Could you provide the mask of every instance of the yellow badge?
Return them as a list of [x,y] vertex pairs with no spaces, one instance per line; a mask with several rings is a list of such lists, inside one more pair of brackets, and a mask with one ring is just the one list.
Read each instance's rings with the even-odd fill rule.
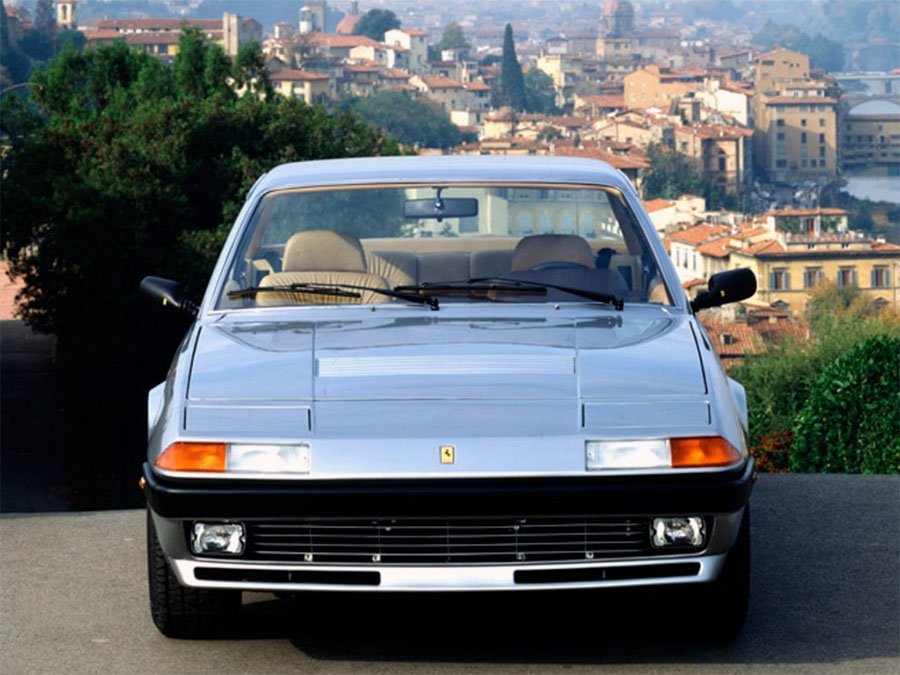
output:
[[454,464],[455,460],[455,446],[451,445],[441,445],[440,448],[440,460],[442,464]]

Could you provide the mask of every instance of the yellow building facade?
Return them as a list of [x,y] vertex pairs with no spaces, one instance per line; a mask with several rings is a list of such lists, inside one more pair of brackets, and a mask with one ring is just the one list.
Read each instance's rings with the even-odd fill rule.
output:
[[787,304],[794,315],[801,316],[806,312],[810,291],[825,280],[841,287],[855,287],[878,305],[900,308],[900,247],[870,242],[815,244],[816,248],[808,249],[809,244],[800,241],[782,246],[776,241],[759,243],[744,250],[731,251],[730,268],[751,268],[757,277],[758,289],[753,299],[770,305],[780,302]]

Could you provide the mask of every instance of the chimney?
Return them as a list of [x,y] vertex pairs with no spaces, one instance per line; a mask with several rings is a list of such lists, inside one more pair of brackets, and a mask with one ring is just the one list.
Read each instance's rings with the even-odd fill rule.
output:
[[351,2],[350,15],[351,16],[358,16],[359,14],[359,4],[358,0],[354,0]]

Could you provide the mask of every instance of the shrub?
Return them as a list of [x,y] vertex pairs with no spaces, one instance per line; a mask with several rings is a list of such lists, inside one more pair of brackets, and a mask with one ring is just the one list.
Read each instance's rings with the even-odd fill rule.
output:
[[900,473],[900,338],[884,335],[870,338],[846,352],[820,374],[797,418],[790,463],[794,471],[865,473]]

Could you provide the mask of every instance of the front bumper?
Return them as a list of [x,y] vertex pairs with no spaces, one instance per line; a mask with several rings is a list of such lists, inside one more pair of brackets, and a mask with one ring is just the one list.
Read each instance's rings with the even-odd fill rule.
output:
[[221,480],[175,479],[156,475],[147,462],[143,467],[146,500],[153,512],[165,518],[250,518],[389,517],[414,514],[418,517],[463,516],[499,516],[532,513],[555,515],[578,513],[602,515],[630,514],[729,513],[740,509],[748,502],[754,475],[754,462],[750,457],[733,469],[720,472],[696,473],[673,472],[654,475],[612,476],[436,479],[327,480],[304,479],[295,481]]
[[[145,494],[164,551],[181,583],[186,586],[264,591],[490,591],[622,587],[710,582],[716,578],[737,535],[754,477],[753,460],[749,459],[736,468],[722,472],[645,476],[553,478],[338,481],[305,480],[292,482],[176,480],[155,475],[148,464],[144,464]],[[702,551],[591,560],[489,564],[327,564],[312,562],[230,559],[194,556],[188,549],[185,524],[193,520],[282,520],[320,518],[385,518],[504,517],[526,514],[555,515],[704,515],[711,524],[708,542]]]

